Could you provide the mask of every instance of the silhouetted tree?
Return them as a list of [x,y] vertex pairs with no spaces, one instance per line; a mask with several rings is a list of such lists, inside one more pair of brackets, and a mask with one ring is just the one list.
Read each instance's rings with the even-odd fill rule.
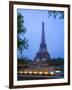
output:
[[53,16],[55,19],[58,15],[59,19],[64,19],[64,11],[58,11],[54,10],[50,10],[48,11],[48,15],[49,17]]
[[26,29],[24,25],[24,18],[21,13],[18,12],[17,15],[17,48],[20,52],[21,54],[22,52],[22,50],[27,49],[28,49],[28,45],[29,47],[28,42],[28,41],[24,35],[26,33]]

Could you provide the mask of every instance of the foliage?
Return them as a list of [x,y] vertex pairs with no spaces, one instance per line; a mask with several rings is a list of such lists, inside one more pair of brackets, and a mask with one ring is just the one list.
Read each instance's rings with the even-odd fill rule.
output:
[[55,66],[64,65],[64,59],[62,58],[53,58],[55,59],[47,60],[48,65],[53,66],[51,65]]
[[18,59],[17,62],[18,65],[27,65],[32,63],[32,60],[31,60],[27,58],[20,58],[22,59]]
[[49,9],[48,14],[49,17],[53,16],[55,19],[58,15],[59,19],[64,19],[64,11],[58,11],[50,10]]
[[17,46],[18,50],[22,53],[23,48],[24,49],[28,49],[28,45],[29,47],[28,42],[28,41],[24,35],[26,32],[26,28],[24,26],[24,17],[21,15],[22,14],[18,12],[17,15]]

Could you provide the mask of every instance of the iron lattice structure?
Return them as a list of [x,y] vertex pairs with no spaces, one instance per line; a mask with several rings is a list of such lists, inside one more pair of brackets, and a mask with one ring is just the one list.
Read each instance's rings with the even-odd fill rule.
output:
[[44,26],[44,22],[42,22],[42,29],[41,42],[38,52],[37,51],[36,55],[34,59],[35,61],[39,60],[40,61],[44,61],[45,63],[46,60],[50,60],[50,55],[47,49],[47,47],[45,37]]

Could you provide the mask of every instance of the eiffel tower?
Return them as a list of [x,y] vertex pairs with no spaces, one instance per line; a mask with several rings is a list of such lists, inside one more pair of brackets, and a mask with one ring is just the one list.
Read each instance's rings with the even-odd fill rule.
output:
[[50,57],[49,52],[48,52],[46,43],[45,38],[44,26],[44,22],[42,22],[42,33],[41,42],[38,52],[36,54],[34,61],[38,61],[45,62],[48,60],[50,60]]

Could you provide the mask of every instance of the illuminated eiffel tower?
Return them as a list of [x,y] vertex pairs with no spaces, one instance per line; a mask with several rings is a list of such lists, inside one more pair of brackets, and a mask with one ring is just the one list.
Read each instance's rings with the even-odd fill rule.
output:
[[44,61],[44,62],[51,59],[50,58],[49,52],[48,52],[46,43],[45,38],[44,26],[44,22],[42,22],[42,32],[41,43],[39,49],[39,51],[37,52],[34,60],[37,61]]

